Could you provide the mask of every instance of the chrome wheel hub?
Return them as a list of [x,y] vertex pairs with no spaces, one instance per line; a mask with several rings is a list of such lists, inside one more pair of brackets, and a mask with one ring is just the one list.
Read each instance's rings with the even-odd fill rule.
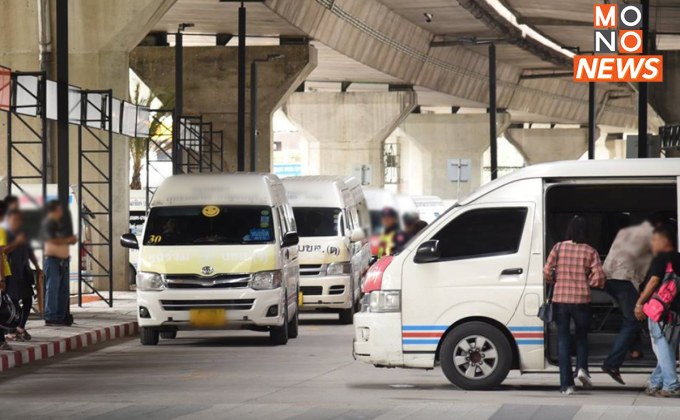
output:
[[479,380],[487,377],[496,369],[498,360],[497,350],[494,344],[484,336],[473,335],[463,338],[455,347],[453,357],[454,366],[462,375],[469,379]]

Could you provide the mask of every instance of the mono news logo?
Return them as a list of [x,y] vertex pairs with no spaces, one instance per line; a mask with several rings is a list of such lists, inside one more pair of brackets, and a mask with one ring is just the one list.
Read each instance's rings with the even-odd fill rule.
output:
[[661,55],[642,55],[644,48],[644,43],[642,27],[643,17],[643,10],[641,4],[595,4],[593,11],[593,50],[595,55],[578,55],[574,57],[574,81],[581,82],[663,82],[663,61]]

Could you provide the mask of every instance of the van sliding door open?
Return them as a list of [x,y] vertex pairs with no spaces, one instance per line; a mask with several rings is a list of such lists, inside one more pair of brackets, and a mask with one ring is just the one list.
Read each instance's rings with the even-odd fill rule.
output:
[[[678,220],[678,178],[673,178],[590,180],[561,180],[553,182],[546,182],[545,193],[545,232],[545,255],[547,256],[555,243],[564,240],[565,229],[570,219],[577,215],[585,218],[588,222],[589,242],[599,253],[603,262],[617,233],[622,228],[643,222],[648,215],[657,212],[669,219]],[[603,290],[593,290],[591,323],[589,336],[590,350],[590,363],[599,366],[610,352],[622,322],[622,314],[615,302]],[[639,345],[645,356],[643,360],[638,361],[626,360],[624,367],[645,367],[653,365],[655,361],[648,336],[641,334]],[[557,363],[557,334],[554,324],[547,327],[547,356],[551,362]]]

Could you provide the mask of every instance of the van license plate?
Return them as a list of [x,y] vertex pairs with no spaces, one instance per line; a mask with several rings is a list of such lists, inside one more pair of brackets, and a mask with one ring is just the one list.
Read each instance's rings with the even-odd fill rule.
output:
[[224,309],[190,309],[190,321],[193,326],[200,327],[218,327],[223,326],[227,323],[226,312]]

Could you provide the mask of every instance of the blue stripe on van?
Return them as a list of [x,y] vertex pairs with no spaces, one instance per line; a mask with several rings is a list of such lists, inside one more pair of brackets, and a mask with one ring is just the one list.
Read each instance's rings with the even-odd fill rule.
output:
[[402,331],[446,331],[447,327],[449,326],[441,325],[403,325]]
[[403,339],[402,342],[405,345],[436,345],[439,343],[439,339]]
[[508,327],[510,331],[518,332],[522,331],[527,332],[543,332],[545,327],[541,326],[510,326]]
[[544,345],[544,340],[542,339],[517,339],[516,342],[519,345]]

